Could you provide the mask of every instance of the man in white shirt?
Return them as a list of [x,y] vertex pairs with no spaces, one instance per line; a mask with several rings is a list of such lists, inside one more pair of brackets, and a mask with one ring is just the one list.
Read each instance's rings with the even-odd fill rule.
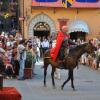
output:
[[49,50],[49,41],[46,39],[45,38],[41,44],[43,49],[43,55],[44,53],[48,48]]

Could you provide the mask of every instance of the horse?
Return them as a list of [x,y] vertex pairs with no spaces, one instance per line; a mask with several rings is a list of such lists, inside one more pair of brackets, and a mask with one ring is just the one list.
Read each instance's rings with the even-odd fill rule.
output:
[[[80,57],[81,57],[82,54],[86,53],[91,54],[89,53],[93,53],[93,51],[97,50],[95,46],[90,42],[89,42],[82,44],[78,45],[75,47],[71,49],[70,49],[68,54],[64,53],[66,54],[62,63],[63,63],[65,71],[66,70],[68,70],[68,76],[67,81],[66,79],[62,85],[61,86],[62,91],[66,83],[70,80],[71,80],[71,86],[74,91],[75,89],[74,83],[73,81],[74,77],[73,75],[73,71],[76,67],[77,65],[78,67],[78,62]],[[60,63],[58,63],[59,59],[59,57],[56,58],[58,59],[54,62],[51,57],[50,54],[50,49],[46,51],[44,55],[44,61],[43,59],[44,65],[44,67],[43,65],[44,69],[44,85],[46,88],[46,78],[48,65],[50,64],[52,68],[51,74],[52,82],[53,87],[55,88],[54,73],[56,69],[56,68],[60,68]]]

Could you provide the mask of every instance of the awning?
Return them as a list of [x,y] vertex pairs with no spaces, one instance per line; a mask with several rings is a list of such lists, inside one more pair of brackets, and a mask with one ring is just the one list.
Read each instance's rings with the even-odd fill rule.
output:
[[68,28],[68,33],[75,32],[84,32],[89,33],[89,29],[87,23],[85,21],[79,20],[75,20],[70,22],[69,21]]

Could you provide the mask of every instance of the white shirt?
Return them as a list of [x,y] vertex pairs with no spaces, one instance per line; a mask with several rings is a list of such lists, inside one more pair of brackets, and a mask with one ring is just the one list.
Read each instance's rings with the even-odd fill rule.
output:
[[22,59],[25,60],[26,60],[26,51],[24,49],[26,48],[21,44],[19,44],[17,48],[17,59],[20,60],[20,58],[21,54],[20,56],[21,52],[23,52]]
[[45,40],[41,43],[43,49],[44,48],[46,47],[49,48],[49,43],[47,39],[45,42]]

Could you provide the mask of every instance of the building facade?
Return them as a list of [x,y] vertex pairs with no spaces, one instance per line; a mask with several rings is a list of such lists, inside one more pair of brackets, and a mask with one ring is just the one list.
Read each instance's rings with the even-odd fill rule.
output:
[[87,0],[87,2],[86,2],[83,0],[73,0],[72,6],[68,8],[64,8],[62,5],[62,0],[27,0],[20,0],[20,17],[24,17],[24,20],[20,20],[20,21],[22,28],[22,32],[25,38],[27,38],[31,36],[50,36],[55,34],[60,30],[63,25],[67,25],[68,27],[68,32],[73,40],[74,39],[80,38],[85,40],[88,39],[95,38],[93,37],[99,38],[100,36],[100,0]]

